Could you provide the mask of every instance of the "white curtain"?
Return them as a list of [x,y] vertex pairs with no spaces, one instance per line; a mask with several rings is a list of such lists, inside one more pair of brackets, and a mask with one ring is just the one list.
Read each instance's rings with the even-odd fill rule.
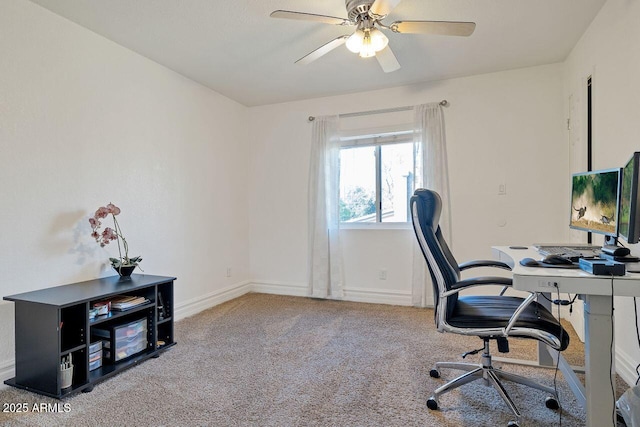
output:
[[309,275],[308,294],[314,297],[323,298],[343,298],[343,268],[339,237],[339,154],[340,150],[338,129],[339,121],[337,116],[316,117],[313,124],[308,197]]
[[[438,102],[414,106],[414,141],[416,152],[416,188],[427,188],[439,193],[443,202],[441,218],[439,223],[444,237],[450,247],[452,243],[450,198],[444,117],[442,107]],[[419,307],[433,306],[433,291],[430,277],[424,257],[417,243],[414,238],[412,281],[412,304]]]

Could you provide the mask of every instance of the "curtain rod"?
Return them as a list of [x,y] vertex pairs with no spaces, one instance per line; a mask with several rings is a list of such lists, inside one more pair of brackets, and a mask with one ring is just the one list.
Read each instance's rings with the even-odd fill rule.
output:
[[[339,116],[340,118],[355,117],[367,115],[396,112],[405,111],[414,109],[414,106],[406,106],[402,107],[392,108],[386,109],[374,110],[359,112],[340,114]],[[449,104],[447,100],[443,100],[439,102],[439,106],[447,107]],[[315,116],[309,116],[308,121],[310,122],[315,120]]]

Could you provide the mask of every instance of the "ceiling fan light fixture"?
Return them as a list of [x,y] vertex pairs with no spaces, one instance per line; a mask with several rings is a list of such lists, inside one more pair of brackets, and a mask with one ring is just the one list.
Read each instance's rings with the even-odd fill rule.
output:
[[388,44],[389,40],[381,31],[375,28],[359,29],[350,36],[346,41],[346,45],[349,50],[354,53],[358,53],[360,57],[366,58],[375,56],[376,52],[383,50]]
[[358,29],[348,38],[346,42],[346,46],[351,52],[355,53],[359,53],[362,48],[364,43],[365,33],[362,29]]
[[370,36],[371,44],[373,48],[376,52],[383,50],[389,44],[389,40],[381,31],[374,27],[370,32]]
[[368,58],[373,57],[377,54],[376,53],[374,50],[370,49],[363,49],[359,54],[360,57],[363,58]]
[[376,51],[371,38],[371,31],[367,29],[364,32],[363,44],[359,54],[359,56],[363,58],[367,58],[375,56]]

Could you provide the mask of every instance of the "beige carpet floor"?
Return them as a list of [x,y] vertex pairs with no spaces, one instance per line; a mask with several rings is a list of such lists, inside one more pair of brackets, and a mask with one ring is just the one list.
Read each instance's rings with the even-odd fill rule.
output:
[[[0,424],[10,426],[395,426],[505,426],[513,417],[495,391],[479,382],[471,383],[442,397],[439,411],[429,411],[424,404],[433,390],[459,373],[444,369],[440,379],[430,378],[429,371],[437,360],[461,360],[460,353],[482,346],[478,338],[436,333],[433,320],[433,310],[404,307],[257,294],[248,294],[176,323],[175,334],[178,344],[156,359],[151,359],[96,386],[92,392],[79,394],[60,401],[13,388],[0,391],[0,403],[66,404],[69,412],[55,413],[0,413]],[[544,393],[508,383],[506,387],[523,414],[521,426],[583,426],[585,417],[560,373],[556,378],[563,412],[546,409]],[[503,364],[503,369],[519,373],[550,385],[554,383],[554,370]],[[531,359],[535,353],[535,341],[512,339],[510,357]],[[572,343],[565,355],[572,364],[582,364],[583,348],[573,333]],[[478,361],[479,356],[468,356],[468,360]]]

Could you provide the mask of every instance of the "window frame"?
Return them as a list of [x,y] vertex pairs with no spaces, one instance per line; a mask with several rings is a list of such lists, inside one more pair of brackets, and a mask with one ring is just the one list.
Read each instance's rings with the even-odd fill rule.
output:
[[371,128],[356,130],[342,131],[340,135],[340,150],[359,147],[365,147],[369,146],[374,147],[375,153],[375,192],[376,222],[346,222],[340,221],[340,229],[411,229],[411,223],[409,219],[405,221],[387,222],[382,222],[382,147],[386,145],[410,143],[414,145],[412,158],[414,174],[416,169],[416,154],[413,124],[401,124],[399,125],[389,126],[378,128]]

